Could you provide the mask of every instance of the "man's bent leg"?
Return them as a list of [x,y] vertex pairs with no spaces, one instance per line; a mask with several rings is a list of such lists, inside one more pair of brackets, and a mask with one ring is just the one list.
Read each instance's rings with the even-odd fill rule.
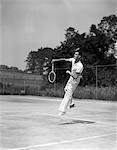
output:
[[59,107],[59,111],[64,112],[66,112],[66,110],[70,101],[72,97],[72,92],[68,90],[66,90],[64,97]]

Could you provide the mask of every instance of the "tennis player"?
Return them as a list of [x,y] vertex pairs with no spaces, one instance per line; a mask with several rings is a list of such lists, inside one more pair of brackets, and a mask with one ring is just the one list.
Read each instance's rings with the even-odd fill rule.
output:
[[75,51],[74,56],[75,57],[67,59],[63,58],[59,59],[55,59],[51,62],[59,61],[62,60],[69,61],[73,64],[72,65],[71,71],[67,70],[66,73],[67,73],[71,76],[70,77],[64,89],[65,92],[64,97],[59,107],[59,111],[60,111],[58,115],[61,116],[65,114],[68,107],[71,108],[75,107],[75,104],[72,98],[74,92],[80,81],[80,80],[82,77],[81,72],[82,74],[83,69],[83,65],[81,61],[81,56],[79,52],[79,48],[78,47]]

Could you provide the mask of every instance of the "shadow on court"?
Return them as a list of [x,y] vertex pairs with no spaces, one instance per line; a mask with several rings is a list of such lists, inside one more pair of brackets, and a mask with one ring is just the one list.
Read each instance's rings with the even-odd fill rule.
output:
[[90,124],[95,123],[95,122],[83,120],[70,120],[72,121],[63,122],[65,123],[61,123],[58,125],[63,125],[76,124]]

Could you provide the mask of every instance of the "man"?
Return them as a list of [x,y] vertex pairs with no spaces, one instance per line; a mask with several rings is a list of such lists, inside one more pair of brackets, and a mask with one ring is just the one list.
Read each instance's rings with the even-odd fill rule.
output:
[[59,116],[64,115],[66,112],[68,105],[70,108],[75,107],[75,105],[72,99],[73,94],[76,88],[79,83],[82,76],[81,75],[81,74],[83,70],[83,65],[80,60],[81,58],[80,54],[79,53],[79,49],[78,47],[75,51],[74,56],[75,57],[67,59],[63,58],[59,59],[54,59],[53,62],[56,61],[64,60],[66,61],[70,61],[72,64],[71,73],[68,69],[66,72],[67,73],[71,76],[70,77],[64,89],[65,91],[64,97],[59,107],[59,112],[60,110]]

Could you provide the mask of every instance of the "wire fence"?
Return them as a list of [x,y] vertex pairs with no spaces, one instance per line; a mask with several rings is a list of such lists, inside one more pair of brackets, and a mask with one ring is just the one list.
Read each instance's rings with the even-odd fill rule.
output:
[[[36,95],[49,96],[53,96],[62,97],[64,93],[64,88],[66,83],[70,76],[65,73],[65,71],[69,68],[64,67],[60,68],[61,67],[57,68],[53,68],[56,74],[56,79],[54,83],[50,83],[48,80],[48,76],[44,77],[45,76],[25,74],[9,72],[0,71],[0,94],[23,94]],[[112,99],[116,100],[117,94],[117,65],[115,64],[112,64],[108,65],[104,65],[88,66],[84,66],[84,70],[82,75],[83,77],[74,94],[74,97],[78,98],[93,99]]]
[[[117,64],[111,64],[109,65],[104,65],[88,66],[84,66],[84,70],[82,75],[83,77],[81,81],[76,90],[74,95],[79,98],[86,98],[103,99],[113,99],[115,100],[117,96]],[[63,75],[62,86],[60,86],[60,83],[56,80],[53,86],[54,87],[54,91],[58,91],[58,89],[63,93],[65,85],[66,84],[68,79],[67,77],[67,75]],[[56,68],[55,71],[56,73],[61,71],[65,72],[64,71],[68,69],[69,68]],[[67,80],[65,80],[66,78],[67,78]],[[60,75],[59,78],[60,80]],[[62,75],[61,76],[62,78]]]
[[[93,73],[91,76],[89,72],[89,74],[91,77],[91,79],[93,75],[94,76],[94,80],[93,80],[95,84],[94,83],[95,89],[95,98],[98,99],[98,95],[101,93],[98,94],[99,89],[105,89],[103,88],[107,89],[107,91],[105,94],[107,94],[107,92],[114,92],[115,95],[117,88],[117,64],[112,64],[108,65],[103,65],[89,66],[85,67],[89,69],[92,68],[94,69],[91,69],[95,71]],[[104,90],[103,92],[105,92]]]
[[23,73],[15,72],[4,70],[0,70],[0,94],[26,94],[26,90],[28,94],[32,94],[34,95],[38,93],[37,90],[39,90],[43,81],[42,76],[38,75]]

